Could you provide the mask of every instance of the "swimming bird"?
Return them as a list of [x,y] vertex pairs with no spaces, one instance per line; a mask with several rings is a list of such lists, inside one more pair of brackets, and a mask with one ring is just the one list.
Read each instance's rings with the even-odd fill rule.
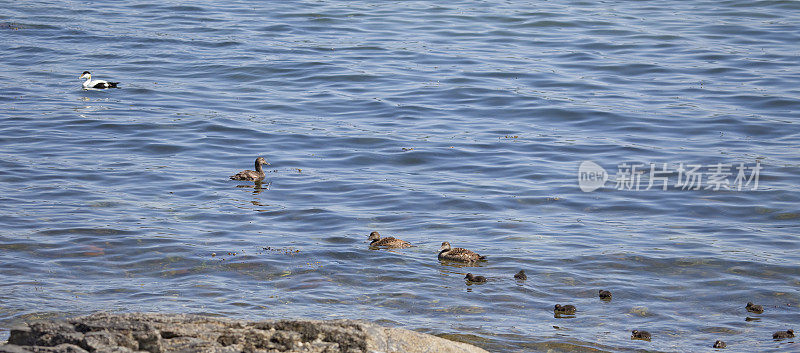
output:
[[749,312],[757,313],[760,314],[764,312],[764,310],[762,306],[760,305],[756,305],[751,302],[748,302],[746,305],[746,310]]
[[255,171],[249,170],[245,170],[238,173],[230,177],[231,180],[258,181],[264,179],[265,174],[262,168],[262,164],[271,165],[262,157],[258,157],[255,161]]
[[465,277],[466,280],[470,282],[479,283],[484,283],[488,280],[483,276],[476,276],[471,273],[467,273]]
[[368,240],[370,240],[370,247],[376,247],[399,248],[404,248],[411,247],[411,243],[393,237],[381,238],[379,232],[374,231],[369,234]]
[[632,332],[631,339],[647,340],[648,342],[651,338],[651,334],[649,332],[645,331],[633,330]]
[[527,280],[527,277],[524,271],[525,270],[520,270],[516,275],[515,273],[514,278],[518,280]]
[[486,257],[478,254],[470,250],[465,249],[461,248],[451,248],[450,242],[443,242],[440,248],[438,255],[438,260],[444,260],[464,262],[476,262],[480,260],[484,260]]
[[557,314],[571,315],[575,314],[577,308],[573,305],[564,305],[556,304],[554,307],[554,313]]
[[601,289],[598,294],[601,299],[604,300],[610,300],[612,299],[612,295],[610,291]]
[[773,335],[773,339],[782,339],[795,337],[792,329],[790,329],[786,331],[779,331],[774,333]]
[[726,344],[724,341],[718,340],[714,343],[713,348],[723,349],[726,348]]
[[82,75],[78,78],[83,79],[87,79],[82,85],[84,89],[94,88],[95,89],[99,89],[118,88],[117,85],[121,82],[110,82],[103,80],[92,80],[91,73],[88,71],[84,71]]

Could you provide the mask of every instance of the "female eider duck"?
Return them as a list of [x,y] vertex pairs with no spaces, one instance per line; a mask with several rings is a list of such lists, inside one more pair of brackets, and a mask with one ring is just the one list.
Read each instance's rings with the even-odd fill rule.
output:
[[520,270],[516,275],[515,273],[514,277],[516,280],[520,280],[522,281],[527,280],[527,277],[524,271],[525,270]]
[[78,78],[83,79],[87,79],[82,85],[84,89],[90,89],[88,88],[99,89],[118,88],[117,85],[121,82],[110,82],[103,80],[92,80],[90,71],[84,71],[82,75]]
[[440,250],[438,254],[438,259],[443,260],[465,262],[469,263],[472,262],[476,262],[480,260],[485,260],[486,257],[469,250],[461,248],[452,248],[448,241],[441,244]]
[[262,164],[271,165],[262,157],[258,157],[255,161],[255,171],[249,170],[245,170],[229,177],[231,180],[254,181],[259,181],[265,178],[265,174],[262,168]]
[[381,238],[379,232],[374,231],[369,234],[368,240],[370,240],[370,247],[375,247],[398,248],[406,248],[411,247],[410,243],[393,237]]

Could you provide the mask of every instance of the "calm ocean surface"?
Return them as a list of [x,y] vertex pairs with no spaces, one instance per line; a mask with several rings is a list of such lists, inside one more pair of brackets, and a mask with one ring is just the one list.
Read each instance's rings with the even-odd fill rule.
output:
[[[800,326],[800,1],[437,1],[165,2],[137,1],[0,1],[0,340],[16,323],[36,318],[74,316],[99,311],[150,311],[200,313],[256,320],[273,318],[366,319],[468,342],[495,352],[707,352],[717,338],[728,342],[728,352],[800,351],[800,340],[772,341],[772,332]],[[726,181],[733,185],[741,163],[751,177],[758,162],[758,189],[709,190],[712,164],[731,165]],[[436,261],[441,241],[475,250],[490,259],[476,267],[461,267]],[[605,187],[589,193],[579,189],[578,166],[590,160],[609,172]],[[227,180],[229,175],[252,166],[257,155],[271,162],[264,185]],[[397,251],[369,250],[366,237],[373,230],[412,242],[416,247]],[[116,91],[84,91],[78,76],[86,69],[96,78],[122,82]],[[679,187],[679,164],[703,166],[700,190]],[[650,163],[668,163],[667,191],[660,181],[647,191]],[[625,164],[644,164],[640,190],[624,182]],[[551,308],[556,303],[577,305],[575,317],[555,318]],[[467,286],[462,278],[468,272],[490,277],[487,284]],[[630,340],[632,329],[651,331],[652,342]],[[748,300],[765,306],[763,315],[744,311]],[[612,302],[598,300],[597,289],[612,290]],[[517,283],[511,276],[524,268],[528,281]]]

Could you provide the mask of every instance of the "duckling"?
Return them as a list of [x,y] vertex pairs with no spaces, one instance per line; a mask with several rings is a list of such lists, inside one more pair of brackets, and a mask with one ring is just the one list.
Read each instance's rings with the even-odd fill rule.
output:
[[466,280],[470,282],[479,283],[484,283],[488,280],[483,276],[476,276],[471,273],[467,273],[465,277]]
[[398,248],[406,248],[411,247],[410,243],[393,237],[381,238],[379,232],[374,231],[369,234],[368,240],[370,240],[370,247],[375,247]]
[[598,293],[599,297],[601,300],[605,300],[607,301],[612,299],[612,294],[610,291],[601,289]]
[[254,181],[258,181],[265,178],[265,174],[262,168],[262,164],[271,165],[262,157],[258,157],[255,161],[255,171],[249,170],[245,170],[238,173],[230,177],[231,180]]
[[790,329],[786,331],[779,331],[774,333],[773,335],[773,339],[782,339],[795,337],[792,329]]
[[485,259],[486,257],[469,250],[461,248],[451,248],[450,242],[443,242],[440,248],[438,256],[438,260],[447,260],[452,261],[467,262],[467,263],[480,261]]
[[554,313],[557,314],[567,315],[571,315],[575,314],[577,308],[573,305],[565,305],[563,306],[557,303],[554,307]]
[[650,341],[651,339],[651,335],[649,332],[645,331],[633,330],[632,332],[631,339],[645,340]]
[[714,343],[713,348],[722,349],[726,348],[726,344],[724,341],[718,340]]
[[746,310],[749,312],[757,313],[760,314],[764,312],[763,307],[760,305],[756,305],[751,302],[748,302],[746,305]]
[[524,271],[525,270],[520,270],[516,275],[515,273],[514,278],[518,280],[523,280],[521,281],[527,280],[527,277]]

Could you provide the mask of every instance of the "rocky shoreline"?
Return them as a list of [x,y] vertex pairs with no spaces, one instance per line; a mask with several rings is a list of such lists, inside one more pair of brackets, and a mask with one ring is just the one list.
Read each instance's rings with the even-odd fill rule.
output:
[[137,352],[163,353],[172,352],[252,352],[354,353],[358,352],[373,353],[413,353],[432,352],[455,353],[489,353],[485,350],[470,345],[408,330],[380,326],[369,322],[350,320],[291,320],[249,321],[195,315],[142,313],[118,314],[99,313],[70,319],[32,322],[11,330],[8,342],[0,346],[1,353],[38,352],[80,353],[85,352],[114,352],[118,353]]

